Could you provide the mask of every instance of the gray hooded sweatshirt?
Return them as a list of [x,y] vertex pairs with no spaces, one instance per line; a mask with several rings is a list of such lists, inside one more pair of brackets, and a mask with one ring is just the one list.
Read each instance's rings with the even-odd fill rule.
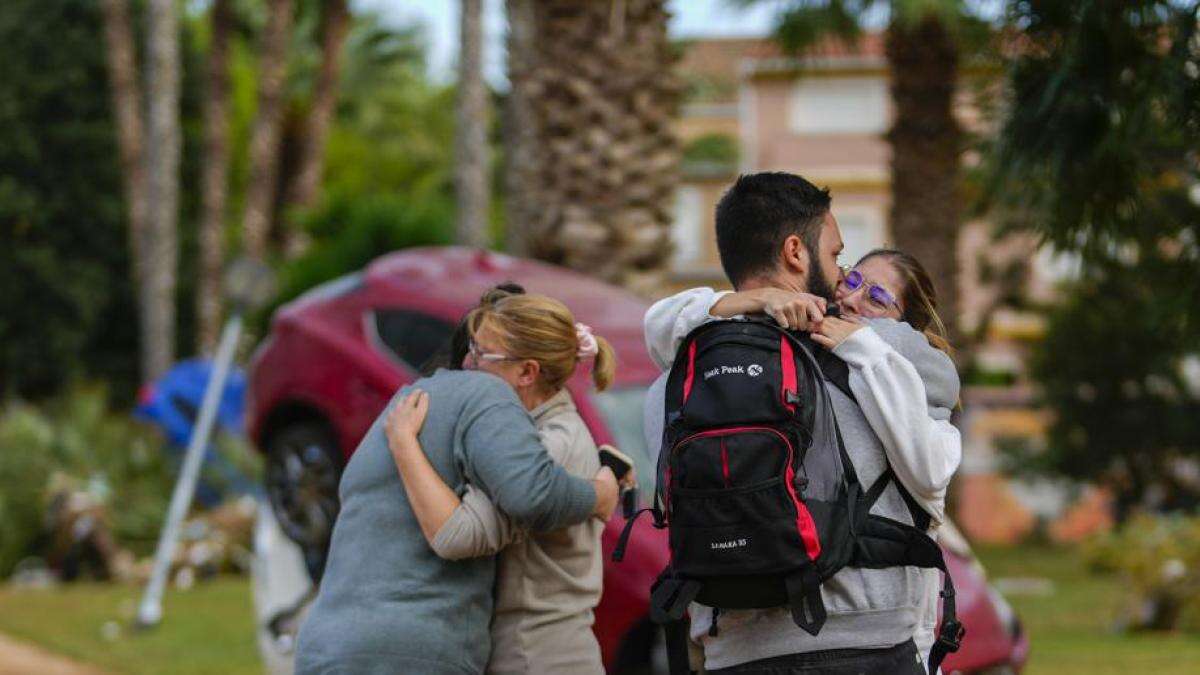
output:
[[[328,563],[316,601],[298,636],[296,673],[419,673],[455,675],[483,672],[490,652],[489,625],[493,612],[494,556],[451,561],[437,557],[427,544],[406,495],[384,434],[383,419],[409,387],[403,388],[373,424],[346,467],[340,486],[341,510],[334,529]],[[516,524],[537,531],[548,531],[586,521],[595,505],[595,493],[589,481],[570,476],[544,450],[528,413],[521,405],[509,385],[487,373],[443,370],[412,385],[430,393],[430,409],[419,439],[436,471],[460,496],[468,482],[483,490]]]

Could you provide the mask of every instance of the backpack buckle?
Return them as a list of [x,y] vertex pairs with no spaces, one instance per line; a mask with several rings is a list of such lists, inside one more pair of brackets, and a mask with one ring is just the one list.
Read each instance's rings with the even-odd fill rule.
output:
[[945,653],[952,653],[958,651],[965,636],[966,630],[964,626],[955,619],[950,619],[943,622],[937,638],[936,643]]

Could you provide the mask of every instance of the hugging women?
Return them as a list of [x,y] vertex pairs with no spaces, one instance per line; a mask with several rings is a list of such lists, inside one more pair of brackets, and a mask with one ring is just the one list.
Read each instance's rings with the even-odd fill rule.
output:
[[[590,519],[606,520],[617,505],[617,484],[610,470],[598,469],[595,447],[565,394],[559,391],[582,358],[597,358],[597,377],[611,376],[611,354],[579,328],[562,304],[544,297],[491,293],[461,327],[451,357],[463,370],[442,369],[401,390],[373,425],[348,464],[339,489],[342,506],[333,533],[329,561],[316,602],[297,639],[297,673],[480,673],[493,655],[492,632],[505,629],[504,656],[509,671],[525,671],[523,659],[568,655],[571,672],[588,672],[598,665],[598,651],[580,626],[590,633],[590,612],[599,596],[598,529]],[[556,616],[555,644],[565,648],[543,655],[519,648],[546,622],[530,621],[522,610],[547,589],[510,581],[554,570],[564,577],[557,597],[572,611]],[[500,558],[521,564],[502,566],[497,599],[497,551],[507,545],[519,555]],[[492,623],[495,610],[508,610],[509,620]],[[581,592],[568,581],[577,577],[584,579]]]

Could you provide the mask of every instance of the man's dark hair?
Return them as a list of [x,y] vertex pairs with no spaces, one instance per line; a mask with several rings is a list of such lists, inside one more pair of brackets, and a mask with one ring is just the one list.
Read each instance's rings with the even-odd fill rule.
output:
[[780,247],[788,236],[799,234],[814,265],[818,260],[818,245],[824,217],[830,208],[831,199],[828,188],[821,189],[798,175],[781,172],[765,172],[740,176],[717,204],[715,215],[717,243],[721,262],[727,278],[736,287],[755,276],[770,272],[775,268]]

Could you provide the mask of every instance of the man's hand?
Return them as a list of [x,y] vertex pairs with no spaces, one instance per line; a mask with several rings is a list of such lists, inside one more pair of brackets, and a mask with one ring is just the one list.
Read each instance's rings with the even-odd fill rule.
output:
[[821,321],[824,316],[826,305],[826,299],[807,293],[798,293],[776,288],[760,288],[734,293],[724,296],[714,304],[710,311],[713,316],[728,317],[744,314],[764,313],[771,317],[783,328],[794,330],[809,330],[810,326]]
[[596,495],[596,502],[592,514],[602,520],[606,521],[610,519],[618,504],[619,498],[619,486],[614,474],[608,467],[602,467],[597,473],[593,481],[593,485]]
[[861,323],[831,316],[823,319],[815,326],[811,336],[814,341],[831,351],[853,333],[866,327]]

